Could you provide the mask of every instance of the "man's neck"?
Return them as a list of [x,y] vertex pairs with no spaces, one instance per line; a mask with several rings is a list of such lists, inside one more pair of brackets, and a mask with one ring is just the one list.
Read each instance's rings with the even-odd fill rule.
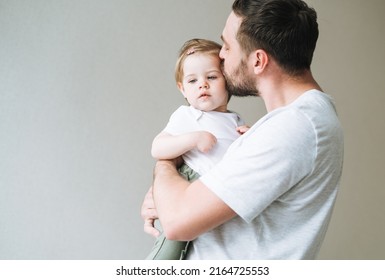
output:
[[260,96],[264,101],[267,111],[270,112],[278,108],[286,106],[290,104],[307,91],[313,89],[322,90],[318,84],[314,79],[310,71],[306,71],[303,75],[299,76],[289,76],[285,74],[276,72],[274,75],[269,75],[269,77],[260,80],[259,88]]

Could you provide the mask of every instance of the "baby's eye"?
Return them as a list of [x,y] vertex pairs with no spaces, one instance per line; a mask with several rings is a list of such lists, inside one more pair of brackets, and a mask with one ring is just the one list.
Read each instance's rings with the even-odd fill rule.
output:
[[196,79],[192,79],[187,81],[189,82],[187,83],[194,83],[198,80]]
[[210,80],[214,80],[217,79],[217,76],[208,76],[209,81]]

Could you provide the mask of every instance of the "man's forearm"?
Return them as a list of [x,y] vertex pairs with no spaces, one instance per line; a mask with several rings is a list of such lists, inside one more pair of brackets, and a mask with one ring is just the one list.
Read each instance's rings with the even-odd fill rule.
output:
[[181,240],[186,241],[195,239],[199,235],[220,225],[232,218],[237,214],[230,208],[198,179],[191,184],[180,175],[176,169],[176,164],[171,161],[159,161],[156,165],[154,175],[155,175],[153,189],[153,193],[156,209],[166,238],[173,240]]

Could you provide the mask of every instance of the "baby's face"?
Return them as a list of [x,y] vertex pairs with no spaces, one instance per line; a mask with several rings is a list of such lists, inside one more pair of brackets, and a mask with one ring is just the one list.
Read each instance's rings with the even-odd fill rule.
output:
[[199,53],[195,53],[187,57],[184,62],[183,69],[184,74],[182,83],[178,84],[179,88],[191,106],[202,111],[215,111],[226,112],[227,110],[228,94],[226,88],[226,82],[221,70],[221,63],[220,58],[214,55],[211,55]]

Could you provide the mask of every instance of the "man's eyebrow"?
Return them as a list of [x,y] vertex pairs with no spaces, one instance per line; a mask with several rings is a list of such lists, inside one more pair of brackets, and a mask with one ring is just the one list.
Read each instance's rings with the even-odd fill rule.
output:
[[227,41],[225,39],[223,35],[221,35],[221,39],[224,45],[225,44],[227,47],[229,45]]

